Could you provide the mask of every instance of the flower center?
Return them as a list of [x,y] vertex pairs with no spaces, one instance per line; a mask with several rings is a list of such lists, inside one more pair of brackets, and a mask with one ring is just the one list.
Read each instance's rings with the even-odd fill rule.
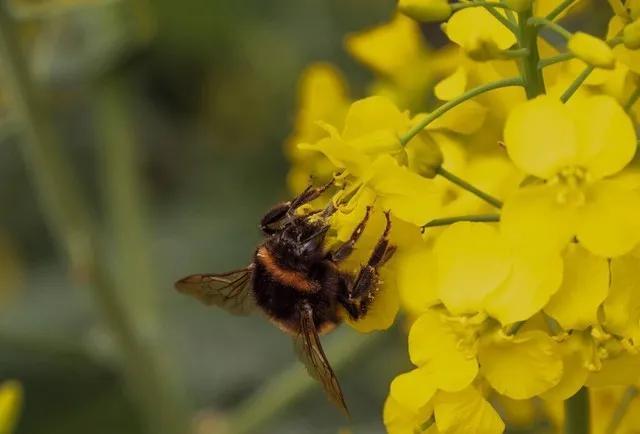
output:
[[578,166],[569,166],[562,169],[551,182],[558,183],[559,189],[556,198],[557,203],[561,205],[574,206],[582,206],[586,200],[586,187],[589,183],[591,179],[590,173],[584,167]]

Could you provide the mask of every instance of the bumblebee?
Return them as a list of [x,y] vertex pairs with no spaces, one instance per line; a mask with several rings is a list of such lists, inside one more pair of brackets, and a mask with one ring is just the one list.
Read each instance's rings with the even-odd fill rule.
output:
[[340,263],[350,255],[366,226],[371,211],[370,207],[347,241],[333,250],[325,251],[323,245],[329,228],[328,219],[338,209],[331,203],[323,210],[315,210],[302,215],[298,211],[301,206],[313,201],[333,185],[333,181],[321,187],[309,187],[294,199],[275,206],[261,218],[260,228],[266,238],[255,250],[252,262],[244,268],[220,274],[194,274],[177,281],[175,286],[178,291],[191,295],[207,305],[216,305],[236,314],[244,315],[254,312],[262,312],[285,333],[292,336],[297,355],[313,378],[320,382],[330,400],[348,415],[348,409],[340,386],[323,350],[319,336],[333,330],[341,321],[340,306],[355,320],[364,317],[378,290],[380,268],[393,254],[395,249],[389,242],[388,236],[391,228],[389,213],[385,213],[386,225],[366,264],[356,273],[348,273],[339,268]]

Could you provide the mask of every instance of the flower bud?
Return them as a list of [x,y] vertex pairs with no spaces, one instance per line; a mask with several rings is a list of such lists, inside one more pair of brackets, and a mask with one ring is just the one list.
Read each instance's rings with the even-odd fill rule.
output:
[[422,132],[405,147],[408,155],[408,165],[411,170],[426,178],[432,178],[436,176],[436,172],[443,162],[443,155],[440,148],[436,142],[430,137],[428,133]]
[[626,47],[633,50],[640,49],[640,17],[624,28],[623,37],[623,42]]
[[447,0],[399,0],[398,9],[404,14],[416,20],[426,22],[434,22],[446,20],[452,13],[452,8]]
[[567,47],[576,57],[593,66],[606,69],[613,69],[615,65],[615,59],[614,54],[610,46],[604,41],[598,38],[583,32],[576,32],[568,41]]
[[505,3],[515,11],[518,12],[524,12],[531,9],[533,0],[506,0]]

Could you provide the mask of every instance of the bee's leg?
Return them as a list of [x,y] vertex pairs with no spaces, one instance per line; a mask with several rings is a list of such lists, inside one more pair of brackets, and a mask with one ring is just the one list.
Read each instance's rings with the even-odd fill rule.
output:
[[351,254],[356,243],[362,234],[365,228],[370,216],[371,210],[371,206],[368,206],[366,209],[365,215],[363,219],[356,227],[352,233],[348,241],[339,246],[335,251],[332,251],[327,254],[328,259],[334,262],[339,262],[344,260]]
[[325,191],[333,185],[335,179],[333,179],[324,185],[319,187],[314,187],[310,185],[300,194],[292,200],[276,205],[263,216],[260,223],[260,228],[262,232],[268,235],[272,234],[278,230],[271,227],[271,226],[278,223],[287,216],[292,216],[296,209],[305,204],[317,198]]
[[334,184],[336,178],[332,178],[329,182],[319,187],[314,187],[310,185],[299,195],[290,202],[289,213],[293,213],[296,209],[305,204],[314,200],[324,193],[328,189]]
[[384,233],[379,240],[374,249],[367,264],[361,268],[354,282],[348,290],[346,295],[341,297],[341,303],[353,319],[357,319],[365,315],[378,290],[379,277],[378,272],[379,267],[389,260],[395,251],[395,247],[389,245],[388,235],[391,225],[389,214],[385,213],[387,222]]
[[289,211],[291,204],[290,200],[276,205],[267,212],[262,218],[260,222],[260,228],[263,233],[267,235],[271,235],[278,230],[273,228],[270,226],[279,222],[286,216]]

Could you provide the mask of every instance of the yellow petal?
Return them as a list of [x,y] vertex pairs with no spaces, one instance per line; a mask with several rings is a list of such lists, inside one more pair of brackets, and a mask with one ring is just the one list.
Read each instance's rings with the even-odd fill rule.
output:
[[562,279],[562,260],[559,254],[546,251],[541,252],[524,249],[519,249],[512,252],[512,269],[505,282],[494,291],[488,295],[485,301],[485,310],[504,325],[528,319],[543,307],[558,289]]
[[559,290],[554,294],[544,310],[555,319],[565,330],[574,329],[583,330],[591,325],[598,325],[598,308],[607,296],[609,288],[609,265],[606,259],[593,255],[583,248],[576,244],[570,244],[564,256],[564,271],[563,280]]
[[558,100],[548,96],[540,96],[514,108],[507,120],[504,133],[505,142],[509,156],[519,169],[527,173],[546,179],[550,178],[562,168],[575,162],[577,151],[577,131],[569,109]]
[[409,334],[409,355],[413,363],[436,375],[438,388],[449,391],[457,391],[463,389],[471,383],[477,374],[478,370],[478,365],[473,353],[459,344],[460,338],[454,330],[452,323],[448,322],[438,311],[430,310],[420,316],[411,327]]
[[488,109],[474,101],[470,100],[457,106],[438,118],[429,125],[428,130],[435,130],[441,129],[467,135],[474,133],[484,124]]
[[322,138],[324,131],[315,123],[319,120],[342,127],[343,122],[347,107],[348,101],[345,81],[339,71],[332,65],[323,63],[317,63],[306,68],[301,77],[298,87],[298,108],[294,135],[289,141],[295,144],[302,142],[314,142]]
[[436,275],[437,269],[435,256],[430,245],[425,245],[407,252],[400,252],[395,259],[398,272],[397,281],[400,299],[406,309],[410,312],[417,314],[422,313],[438,302],[438,298],[436,284]]
[[393,155],[399,153],[403,149],[398,136],[394,131],[386,129],[371,132],[358,137],[358,138],[350,140],[347,145],[368,156],[374,157],[379,154],[388,154]]
[[638,49],[632,50],[621,44],[614,48],[614,53],[618,61],[628,67],[632,71],[636,74],[640,74],[640,50]]
[[444,101],[448,101],[453,99],[464,93],[467,87],[468,77],[465,67],[458,67],[455,72],[439,82],[434,88],[434,92],[437,98]]
[[616,258],[611,261],[611,282],[608,296],[603,305],[605,320],[604,324],[609,331],[625,337],[632,338],[636,340],[640,339],[640,296],[640,279],[638,279],[638,270],[640,270],[640,258],[630,255],[626,255],[619,258]]
[[362,333],[368,333],[374,331],[388,329],[393,323],[399,309],[399,298],[395,278],[395,274],[388,265],[380,270],[380,282],[378,290],[374,300],[370,306],[366,316],[356,321],[352,320],[348,315],[345,315],[345,321],[356,330]]
[[626,386],[637,383],[640,379],[640,355],[636,354],[622,353],[610,359],[603,361],[602,367],[599,371],[591,372],[586,383],[588,387]]
[[530,331],[522,332],[515,336],[507,336],[499,330],[481,342],[478,354],[482,374],[497,392],[514,399],[527,399],[546,391],[557,384],[561,380],[563,365],[557,344],[551,337],[540,331]]
[[578,239],[588,250],[597,255],[608,257],[615,257],[629,252],[640,240],[640,193],[628,190],[616,182],[603,180],[596,183],[587,192],[586,203],[582,210],[578,221],[577,234]]
[[563,365],[563,369],[562,378],[557,385],[540,395],[544,399],[554,401],[562,401],[567,399],[574,395],[584,385],[589,374],[589,370],[585,366],[587,361],[591,355],[592,349],[589,338],[580,333],[573,333],[565,341],[560,344],[560,351],[562,355]]
[[302,150],[308,150],[320,152],[326,156],[335,167],[348,170],[352,174],[359,177],[363,177],[366,173],[371,163],[371,159],[363,153],[352,147],[347,145],[337,134],[334,129],[333,134],[329,137],[323,139],[314,144],[309,144],[303,143],[297,146]]
[[345,125],[342,136],[344,140],[349,141],[379,130],[386,130],[404,132],[409,128],[409,118],[407,114],[400,111],[390,99],[380,96],[372,96],[354,102],[349,109],[345,121]]
[[523,247],[560,252],[574,236],[575,232],[576,218],[575,211],[572,207],[561,205],[557,199],[560,192],[557,186],[545,184],[523,187],[505,201],[501,214],[500,231],[512,245],[517,248]]
[[608,69],[612,69],[615,65],[615,59],[614,54],[610,46],[603,40],[583,32],[579,31],[574,34],[568,41],[567,46],[568,50],[573,53],[576,57],[593,66]]
[[382,155],[375,160],[371,167],[371,178],[368,185],[374,190],[378,197],[379,203],[383,210],[391,210],[393,215],[400,219],[417,225],[421,225],[435,218],[440,208],[442,192],[433,181],[425,178],[411,171],[407,168],[399,165],[395,159],[388,155]]
[[384,404],[383,419],[388,434],[413,434],[417,428],[423,425],[431,417],[433,410],[431,405],[426,406],[416,413],[412,411],[395,400],[392,396],[388,396]]
[[497,230],[489,224],[461,222],[450,226],[437,239],[434,250],[437,260],[437,288],[439,297],[450,312],[456,315],[481,312],[485,297],[505,280],[510,270],[509,251],[500,238]]
[[397,14],[390,22],[378,27],[348,36],[346,40],[346,49],[352,56],[377,72],[387,76],[395,76],[407,65],[414,63],[425,55],[426,49],[419,25],[413,20],[401,14]]
[[418,368],[395,377],[390,386],[390,395],[396,402],[410,410],[417,413],[430,402],[436,391],[436,383],[432,372]]
[[578,137],[577,162],[586,167],[592,176],[600,178],[614,174],[622,170],[632,159],[635,154],[637,145],[637,139],[634,127],[630,118],[614,98],[606,95],[599,95],[594,97],[577,99],[571,106],[572,112],[576,123]]
[[475,388],[470,387],[462,391],[454,393],[439,392],[434,402],[434,411],[437,425],[439,432],[450,434],[468,434],[472,433],[483,434],[498,434],[503,432],[505,428],[504,423],[496,411]]
[[487,59],[494,58],[498,55],[500,50],[505,50],[512,46],[516,41],[515,37],[512,32],[503,25],[494,17],[489,12],[482,8],[469,8],[458,11],[449,19],[445,30],[449,39],[464,48],[467,53],[474,58],[483,59]]
[[628,25],[624,29],[623,40],[625,47],[629,49],[634,50],[640,49],[640,19],[636,19],[635,21]]

